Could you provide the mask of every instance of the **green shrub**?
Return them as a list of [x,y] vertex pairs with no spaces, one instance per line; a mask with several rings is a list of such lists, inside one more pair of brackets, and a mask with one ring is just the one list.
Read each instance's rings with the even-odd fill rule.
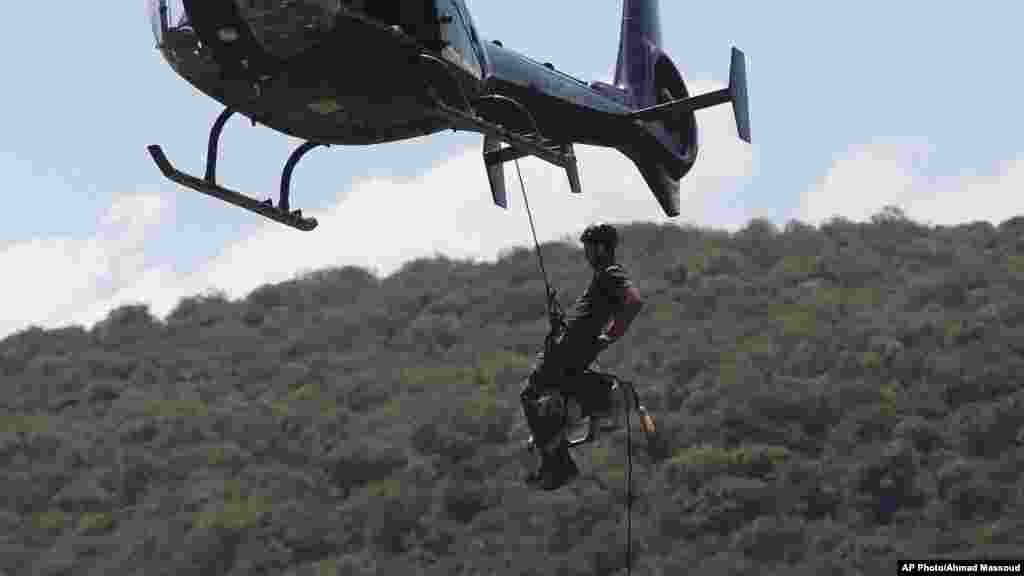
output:
[[757,357],[774,356],[778,350],[771,336],[767,334],[760,334],[752,336],[746,337],[740,341],[737,347],[737,351]]
[[613,453],[611,447],[604,445],[599,445],[591,450],[590,457],[593,467],[606,477],[608,481],[617,484],[625,481],[626,473],[626,468],[620,457],[617,453]]
[[329,558],[317,562],[315,566],[316,572],[316,576],[339,576],[339,567],[336,558]]
[[502,349],[494,352],[480,355],[476,364],[477,379],[489,384],[495,382],[498,376],[507,371],[527,371],[533,362],[530,357],[516,352]]
[[775,467],[791,457],[791,453],[787,448],[780,446],[746,445],[735,448],[726,448],[705,444],[679,450],[668,460],[666,474],[673,483],[683,483],[694,489],[710,479],[723,474],[738,476],[765,476],[771,474]]
[[986,524],[976,528],[972,540],[972,544],[979,546],[992,544],[994,542],[994,538],[998,524],[998,522],[994,523]]
[[721,386],[733,386],[737,384],[740,378],[740,371],[739,367],[735,361],[726,360],[718,364],[718,381]]
[[891,382],[881,386],[879,390],[880,400],[880,404],[882,412],[885,416],[896,417],[901,388],[897,382]]
[[150,400],[145,403],[144,409],[146,414],[152,417],[163,419],[186,418],[194,418],[207,416],[209,412],[209,408],[207,404],[201,400],[197,399],[163,399],[161,400]]
[[61,510],[53,509],[38,513],[33,516],[33,523],[38,529],[50,532],[54,532],[62,530],[69,522],[69,516]]
[[847,288],[838,286],[819,287],[815,293],[815,300],[818,305],[832,307],[867,308],[878,306],[881,302],[881,293],[879,289],[872,287]]
[[422,366],[402,368],[400,372],[400,383],[411,392],[428,391],[439,386],[446,386],[456,384],[471,384],[477,376],[476,370],[472,367],[444,365],[442,366]]
[[202,529],[215,529],[242,530],[256,526],[264,515],[271,511],[272,506],[269,499],[255,495],[249,495],[243,496],[240,484],[236,479],[225,482],[223,498],[220,502],[194,515],[193,522],[194,527]]
[[399,396],[396,396],[384,403],[378,410],[380,414],[389,419],[396,419],[401,416],[402,410],[403,398]]
[[811,255],[787,255],[782,258],[778,265],[780,269],[786,276],[795,277],[807,277],[812,275],[819,271],[820,257]]
[[379,480],[372,481],[366,485],[364,489],[367,495],[371,498],[377,499],[398,500],[402,494],[402,486],[400,481],[395,478],[388,478]]
[[699,274],[703,274],[709,271],[715,261],[722,257],[723,251],[721,247],[717,242],[711,241],[706,241],[703,248],[699,253],[691,255],[688,259],[686,268],[690,271]]
[[951,345],[955,344],[964,332],[964,323],[958,319],[954,319],[945,321],[944,337],[947,345]]
[[494,443],[506,442],[516,413],[509,405],[507,399],[499,398],[492,386],[475,390],[461,401],[457,409],[450,417],[452,429],[466,433],[477,439]]
[[882,300],[881,292],[878,288],[868,287],[860,287],[858,288],[849,288],[844,290],[844,295],[845,301],[849,306],[864,307],[874,307],[880,305]]
[[0,433],[16,433],[29,435],[47,432],[51,429],[51,424],[50,417],[44,414],[16,414],[0,414]]
[[1006,263],[1006,268],[1010,274],[1024,277],[1024,255],[1018,254],[1012,254],[1007,256]]
[[83,533],[87,533],[108,532],[114,525],[114,520],[111,514],[107,513],[98,512],[96,513],[86,513],[81,516],[78,521],[78,530]]
[[676,305],[671,302],[657,302],[653,308],[652,313],[653,319],[658,322],[665,322],[665,323],[674,321],[676,316]]
[[874,370],[879,369],[882,365],[882,359],[881,354],[875,351],[867,351],[862,354],[861,361],[861,366],[868,370]]
[[815,335],[817,331],[817,317],[814,309],[794,304],[775,304],[770,307],[769,312],[770,317],[780,325],[784,335],[792,337],[810,337]]
[[270,401],[268,405],[276,416],[281,417],[292,416],[302,411],[307,415],[313,412],[327,418],[335,418],[339,415],[341,408],[336,399],[323,393],[321,385],[314,383],[308,383],[293,389],[282,399]]

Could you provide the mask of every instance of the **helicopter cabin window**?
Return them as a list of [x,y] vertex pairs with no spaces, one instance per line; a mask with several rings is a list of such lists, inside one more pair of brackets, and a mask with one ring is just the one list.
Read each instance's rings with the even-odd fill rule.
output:
[[460,8],[459,3],[454,0],[439,0],[438,5],[438,17],[440,22],[442,39],[446,44],[442,51],[442,56],[479,79],[482,75],[481,68],[472,31]]

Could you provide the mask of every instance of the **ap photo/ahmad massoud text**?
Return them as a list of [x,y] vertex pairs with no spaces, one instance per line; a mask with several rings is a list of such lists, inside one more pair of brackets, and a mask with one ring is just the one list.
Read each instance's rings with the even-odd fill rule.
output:
[[1024,574],[1024,557],[1015,559],[961,560],[898,560],[897,565],[897,573],[902,574],[958,574],[962,573],[971,574],[975,573],[994,574]]

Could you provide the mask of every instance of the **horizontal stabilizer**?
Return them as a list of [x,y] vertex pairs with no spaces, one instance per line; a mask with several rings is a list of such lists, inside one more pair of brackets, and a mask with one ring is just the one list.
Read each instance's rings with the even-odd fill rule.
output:
[[671,101],[635,111],[628,115],[632,120],[651,121],[670,119],[682,112],[691,112],[732,101],[739,136],[743,141],[750,142],[750,126],[744,53],[733,46],[730,70],[730,83],[727,88],[691,97]]

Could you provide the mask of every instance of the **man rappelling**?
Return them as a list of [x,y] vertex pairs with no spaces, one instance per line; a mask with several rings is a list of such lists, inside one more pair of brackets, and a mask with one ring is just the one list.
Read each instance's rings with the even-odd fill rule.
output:
[[[618,242],[618,231],[610,224],[594,224],[586,228],[580,237],[587,260],[594,272],[590,285],[576,301],[568,317],[563,319],[553,295],[549,292],[549,313],[551,317],[552,330],[521,395],[523,409],[535,443],[540,450],[542,463],[538,470],[527,478],[527,482],[549,491],[562,487],[578,474],[578,469],[569,452],[568,434],[565,428],[565,397],[572,397],[582,404],[588,404],[588,413],[607,411],[609,402],[607,387],[602,384],[603,376],[586,370],[601,352],[623,336],[643,305],[640,294],[623,268],[616,261],[615,252]],[[553,390],[558,391],[559,395],[543,395]]]

